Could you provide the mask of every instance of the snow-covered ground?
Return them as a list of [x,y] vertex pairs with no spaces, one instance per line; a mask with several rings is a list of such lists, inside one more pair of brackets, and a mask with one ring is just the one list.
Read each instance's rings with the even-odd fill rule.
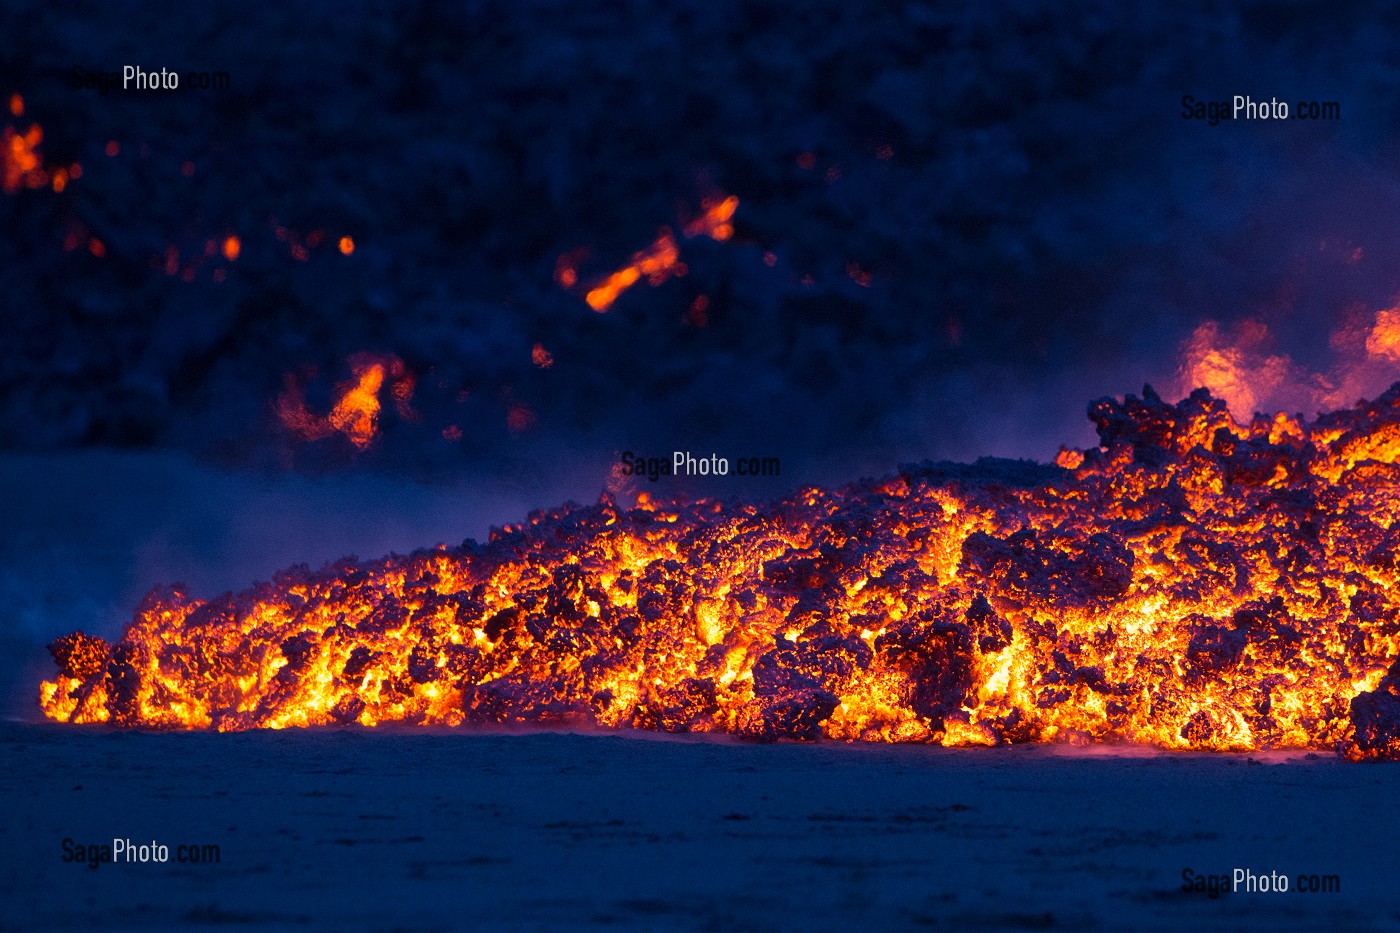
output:
[[[569,734],[494,734],[359,729],[215,734],[147,734],[11,723],[0,726],[0,794],[16,804],[0,827],[0,890],[6,927],[54,929],[164,928],[173,925],[317,930],[570,929],[792,930],[907,929],[1398,929],[1390,842],[1400,828],[1395,769],[1348,765],[1329,758],[1086,752],[1051,747],[965,750],[719,742]],[[1337,875],[1342,889],[1334,894],[1189,894],[1182,891],[1182,870],[1226,875],[1235,869]],[[65,864],[63,841],[100,844],[117,838],[168,845],[168,864]],[[178,864],[178,844],[218,845],[217,864]]]

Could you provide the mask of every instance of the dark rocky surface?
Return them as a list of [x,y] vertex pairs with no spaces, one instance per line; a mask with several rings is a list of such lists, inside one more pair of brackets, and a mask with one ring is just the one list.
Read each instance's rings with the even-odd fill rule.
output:
[[[450,472],[545,460],[567,442],[595,450],[705,445],[777,455],[846,476],[914,457],[1035,456],[1082,437],[1081,399],[1174,376],[1176,347],[1201,320],[1256,317],[1300,364],[1327,356],[1317,331],[1354,303],[1380,308],[1394,298],[1394,132],[1388,116],[1400,81],[1387,67],[1400,31],[1344,7],[1320,15],[1273,1],[1218,8],[1019,3],[972,11],[912,3],[676,3],[661,11],[640,4],[348,4],[302,12],[173,8],[137,17],[103,4],[60,8],[25,2],[7,7],[0,90],[22,92],[49,158],[84,166],[68,190],[0,196],[0,407],[6,447],[167,444],[238,463]],[[306,447],[277,429],[271,409],[290,372],[324,410],[353,353],[394,354],[417,375],[414,421],[384,416],[385,441],[358,456],[341,437]],[[733,240],[683,240],[687,276],[629,290],[605,316],[587,309],[581,291],[721,192],[741,197]],[[1236,93],[1340,101],[1341,123],[1210,126],[1180,119],[1182,94],[1213,100]],[[232,89],[163,97],[69,89],[71,68],[116,69],[131,60],[178,69],[227,70]],[[103,240],[104,258],[62,248],[72,231]],[[579,286],[566,291],[553,280],[560,256],[578,259]],[[203,253],[231,233],[242,238],[237,262]],[[554,358],[547,370],[531,362],[537,342]],[[339,235],[354,236],[353,257],[335,250]]]

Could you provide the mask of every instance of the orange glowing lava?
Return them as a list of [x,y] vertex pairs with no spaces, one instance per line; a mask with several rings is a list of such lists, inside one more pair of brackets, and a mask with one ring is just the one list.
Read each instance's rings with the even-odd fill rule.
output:
[[1400,387],[1374,400],[1305,421],[1263,416],[1243,426],[1205,389],[1172,406],[1152,393],[1091,404],[1099,446],[1060,454],[1058,467],[996,460],[971,466],[926,465],[842,488],[806,488],[774,503],[612,501],[537,512],[479,543],[281,574],[250,591],[205,601],[174,589],[152,593],[116,645],[75,632],[51,646],[60,674],[41,686],[40,701],[50,719],[134,727],[238,729],[344,723],[567,723],[676,732],[723,732],[760,739],[813,738],[968,745],[1032,742],[1132,742],[1172,749],[1335,749],[1353,760],[1400,756]]

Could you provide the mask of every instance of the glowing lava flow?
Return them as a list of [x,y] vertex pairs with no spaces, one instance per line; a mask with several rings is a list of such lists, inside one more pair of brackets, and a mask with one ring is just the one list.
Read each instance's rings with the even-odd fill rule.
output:
[[489,542],[283,574],[242,594],[204,601],[174,590],[152,593],[115,646],[77,632],[51,646],[61,674],[41,687],[42,709],[53,719],[146,727],[239,729],[337,723],[569,723],[748,736],[969,744],[1123,741],[1180,749],[1334,748],[1355,759],[1400,757],[1400,388],[1400,383],[1376,400],[1305,423],[1282,415],[1238,426],[1223,403],[1202,389],[1174,406],[1152,394],[1092,404],[1101,446],[1060,457],[1070,468],[1004,461],[906,468],[894,476],[838,489],[808,489],[768,505],[666,504],[564,506],[493,533]]

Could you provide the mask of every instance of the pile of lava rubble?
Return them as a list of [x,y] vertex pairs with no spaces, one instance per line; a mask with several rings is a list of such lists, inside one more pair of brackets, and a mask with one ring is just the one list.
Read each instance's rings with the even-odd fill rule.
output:
[[234,730],[327,724],[537,724],[732,734],[746,737],[975,744],[1124,742],[1178,749],[1334,749],[1353,760],[1400,757],[1400,386],[1399,382],[1378,399],[1315,419],[1260,415],[1243,427],[1204,389],[1173,405],[1152,392],[1091,404],[1099,447],[1061,451],[1054,465],[992,460],[967,465],[927,464],[836,489],[807,488],[770,504],[641,500],[626,510],[606,495],[594,506],[564,505],[494,531],[487,542],[283,572],[248,591],[204,601],[172,588],[151,593],[116,645],[76,632],[51,645],[60,675],[41,686],[41,706],[51,719],[132,727]]

